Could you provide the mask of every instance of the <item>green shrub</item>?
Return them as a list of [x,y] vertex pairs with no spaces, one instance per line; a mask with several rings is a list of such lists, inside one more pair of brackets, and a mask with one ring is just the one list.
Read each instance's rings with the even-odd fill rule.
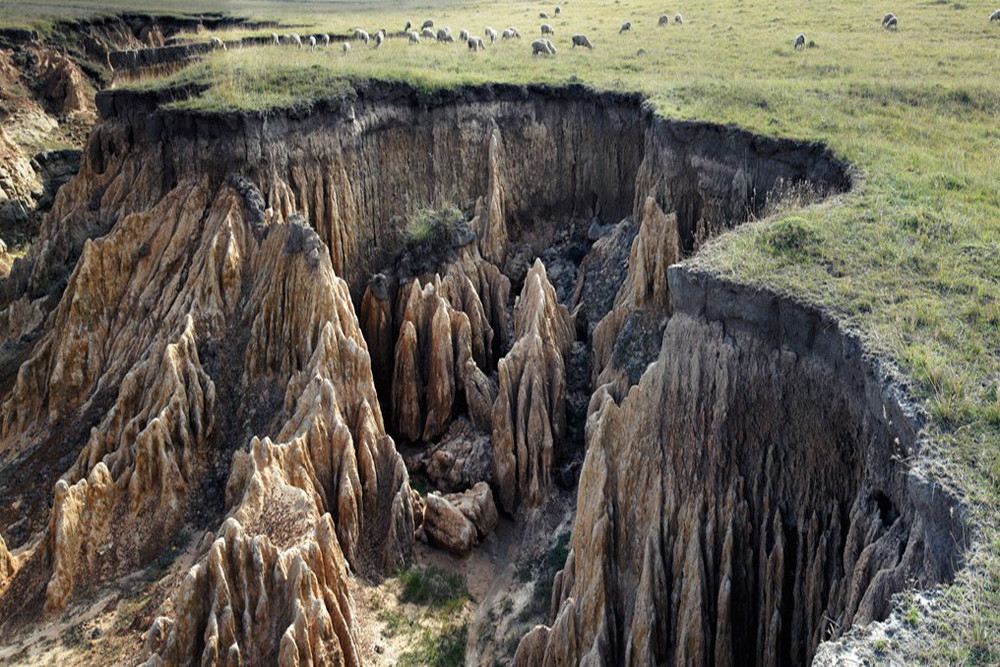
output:
[[400,597],[401,602],[408,602],[445,610],[453,610],[459,608],[469,596],[463,580],[460,575],[447,572],[439,568],[431,566],[427,568],[412,568],[399,575],[402,586]]

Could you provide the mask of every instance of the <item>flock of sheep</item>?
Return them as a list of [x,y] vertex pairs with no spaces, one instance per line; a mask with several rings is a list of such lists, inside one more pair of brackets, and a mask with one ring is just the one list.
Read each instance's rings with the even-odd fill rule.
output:
[[[449,27],[435,29],[434,20],[426,19],[418,30],[408,21],[401,34],[406,36],[410,44],[419,44],[423,40],[450,43],[456,42]],[[313,50],[319,46],[328,47],[332,41],[329,34],[314,35],[303,38],[294,33],[282,37],[272,32],[272,40],[275,45],[284,43],[299,47],[306,46]],[[541,37],[531,42],[532,55],[556,55],[556,49],[549,37],[555,37],[555,30],[550,23],[542,23],[540,27]],[[389,34],[383,27],[372,36],[362,28],[355,28],[352,38],[365,44],[373,43],[374,48],[379,48]],[[499,39],[503,41],[521,38],[521,34],[516,27],[511,26],[499,32],[491,27],[484,27],[484,33],[492,46]],[[462,28],[459,33],[459,41],[466,44],[471,51],[485,50],[487,41]],[[594,48],[586,34],[572,34],[571,39],[572,47]],[[898,29],[898,18],[891,12],[884,15],[881,24],[885,30],[894,31]],[[793,48],[797,50],[807,48],[806,35],[800,32],[794,39]],[[670,24],[670,15],[663,14],[658,17],[657,26],[662,27]],[[211,37],[212,48],[225,49],[225,43],[217,37]],[[620,26],[619,35],[631,31],[632,21],[626,21]],[[989,22],[1000,22],[1000,8],[990,13]],[[684,19],[680,13],[675,13],[673,19],[674,24],[684,24]],[[351,44],[345,41],[341,47],[344,54],[350,53]],[[556,6],[552,15],[560,16],[562,12],[561,6]],[[539,12],[539,18],[544,20],[550,18],[546,12]]]
[[[456,43],[450,27],[443,27],[436,30],[433,19],[426,19],[420,27],[419,31],[408,21],[400,36],[406,36],[410,44],[419,44],[423,40],[450,43]],[[484,28],[485,39],[471,34],[465,29],[460,30],[458,40],[466,44],[471,51],[478,51],[486,49],[486,40],[495,45],[498,39],[502,41],[521,39],[522,35],[516,27],[511,26],[499,32],[495,29],[488,26]],[[271,38],[275,45],[283,44],[314,49],[321,46],[329,46],[331,42],[330,34],[302,37],[294,32],[280,37],[277,33],[272,33]],[[557,51],[549,36],[555,37],[555,30],[551,24],[543,23],[540,27],[541,37],[531,42],[532,55],[555,55]],[[355,28],[352,38],[365,44],[374,43],[374,48],[379,48],[389,33],[383,28],[377,31],[373,37],[366,31],[360,28]],[[571,39],[572,47],[594,48],[589,38],[584,34],[572,34]],[[659,17],[657,25],[662,27],[670,23],[670,15],[664,14]],[[225,49],[225,44],[215,36],[211,40],[215,48]],[[632,22],[624,22],[618,34],[631,31]],[[350,53],[351,48],[350,42],[343,42],[341,48],[344,54]],[[674,23],[683,24],[683,17],[678,13],[673,16]],[[561,6],[556,6],[552,16],[560,16],[562,12]],[[545,12],[540,12],[539,19],[548,19],[549,15]]]

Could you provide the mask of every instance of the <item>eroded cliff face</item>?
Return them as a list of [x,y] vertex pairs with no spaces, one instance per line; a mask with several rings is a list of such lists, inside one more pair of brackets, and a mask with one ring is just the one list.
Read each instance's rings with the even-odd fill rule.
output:
[[[102,120],[90,138],[79,175],[61,190],[37,242],[0,289],[4,421],[0,433],[4,504],[0,508],[0,619],[31,620],[11,610],[29,600],[49,614],[155,557],[181,527],[195,527],[194,566],[157,605],[143,642],[150,664],[253,661],[357,663],[362,652],[347,583],[352,572],[378,577],[403,565],[417,534],[456,553],[466,553],[495,529],[500,513],[519,521],[544,509],[556,486],[573,486],[576,473],[556,469],[574,419],[587,417],[571,555],[554,586],[550,624],[530,632],[517,651],[521,664],[728,662],[748,656],[767,664],[805,662],[819,641],[886,612],[892,592],[948,579],[954,562],[952,497],[898,463],[918,450],[915,421],[853,340],[822,315],[799,305],[669,267],[697,250],[706,239],[762,210],[771,195],[791,187],[829,193],[848,186],[844,167],[821,146],[757,137],[731,128],[658,119],[635,97],[564,88],[489,86],[426,94],[401,85],[367,84],[345,100],[271,114],[198,114],[161,109],[169,93],[107,92],[97,98]],[[419,209],[459,208],[463,223],[429,266],[406,263],[407,222]],[[393,437],[424,451],[426,473],[452,495],[421,497],[413,492]]]
[[[760,208],[777,184],[813,183],[818,190],[839,190],[848,184],[842,167],[822,146],[762,138],[733,129],[694,123],[667,123],[643,108],[639,96],[590,93],[582,88],[550,89],[491,86],[423,94],[402,85],[368,84],[347,100],[320,104],[308,112],[212,115],[161,111],[158,103],[179,93],[101,92],[97,101],[103,120],[92,136],[84,158],[88,165],[75,193],[61,198],[62,207],[52,215],[37,253],[32,253],[17,288],[35,291],[65,273],[82,249],[83,238],[106,232],[113,217],[150,208],[185,174],[197,174],[216,185],[237,172],[257,185],[268,207],[284,218],[299,211],[328,246],[334,270],[347,281],[358,299],[370,275],[387,264],[399,249],[404,222],[417,208],[450,205],[475,212],[482,257],[501,266],[511,244],[527,243],[539,253],[568,219],[618,221],[631,213],[640,218],[646,196],[652,196],[662,211],[677,211],[684,224],[713,230],[734,224]],[[746,175],[741,155],[758,154],[768,165]]]
[[804,664],[820,642],[889,612],[892,594],[910,585],[926,586],[949,579],[955,566],[955,545],[960,543],[960,505],[941,486],[901,462],[919,451],[916,419],[854,339],[822,313],[764,292],[754,292],[673,266],[668,273],[674,313],[666,327],[659,357],[618,405],[605,386],[595,392],[587,428],[587,454],[581,475],[571,552],[564,570],[555,578],[552,625],[536,627],[519,645],[516,664],[734,664],[751,660],[764,664]]
[[566,307],[559,304],[541,261],[537,260],[527,274],[523,290],[514,307],[515,341],[510,351],[499,363],[498,395],[492,412],[492,439],[495,481],[503,508],[512,515],[521,502],[534,506],[541,505],[552,485],[554,463],[565,435],[566,372],[564,359],[574,338],[574,323]]
[[[252,187],[236,179],[213,189],[194,179],[180,182],[149,210],[122,217],[107,236],[86,243],[63,296],[6,398],[0,450],[9,469],[30,469],[42,478],[21,479],[8,487],[5,513],[18,506],[31,522],[21,529],[25,563],[7,576],[0,601],[6,622],[25,621],[17,606],[40,595],[47,613],[62,610],[80,590],[90,590],[157,556],[182,524],[210,524],[228,516],[218,540],[202,556],[201,573],[192,572],[153,631],[149,649],[169,662],[185,662],[212,655],[276,655],[284,665],[308,655],[320,660],[337,654],[351,663],[350,601],[344,592],[347,568],[377,574],[403,565],[412,543],[413,524],[406,470],[384,428],[367,352],[346,284],[335,275],[323,242],[300,220],[269,219],[263,226]],[[45,489],[54,487],[53,510],[45,526]],[[241,600],[255,599],[253,616],[242,616]],[[268,563],[270,578],[257,576],[260,563]],[[56,466],[70,456],[76,460],[61,472]],[[31,462],[50,461],[41,470]]]

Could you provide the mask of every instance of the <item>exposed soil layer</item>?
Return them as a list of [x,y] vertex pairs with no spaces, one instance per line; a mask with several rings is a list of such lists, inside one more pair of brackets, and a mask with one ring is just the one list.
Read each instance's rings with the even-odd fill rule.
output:
[[[551,627],[539,626],[521,642],[517,659],[527,665],[596,659],[609,663],[757,660],[768,665],[809,660],[818,642],[887,612],[893,592],[949,580],[957,557],[961,509],[938,484],[919,475],[919,420],[857,342],[823,314],[791,301],[670,267],[789,190],[822,196],[849,188],[848,168],[822,145],[761,137],[732,127],[658,118],[638,96],[566,87],[491,85],[427,92],[402,84],[364,83],[341,99],[264,113],[202,113],[163,108],[192,90],[98,93],[99,122],[82,153],[79,174],[59,190],[37,241],[0,286],[0,378],[6,418],[0,436],[0,475],[15,482],[0,487],[0,633],[38,617],[14,611],[18,600],[33,599],[50,614],[157,557],[181,529],[198,533],[188,552],[196,567],[148,612],[144,647],[152,663],[263,657],[281,662],[339,660],[353,665],[365,651],[353,622],[349,571],[380,578],[408,558],[416,532],[463,553],[488,536],[498,508],[519,525],[534,525],[538,551],[548,544],[537,516],[580,477],[570,556],[552,588]],[[460,220],[431,262],[411,255],[420,246],[411,222],[424,210],[457,209]],[[428,499],[412,491],[394,440],[429,448],[416,465],[456,494]]]

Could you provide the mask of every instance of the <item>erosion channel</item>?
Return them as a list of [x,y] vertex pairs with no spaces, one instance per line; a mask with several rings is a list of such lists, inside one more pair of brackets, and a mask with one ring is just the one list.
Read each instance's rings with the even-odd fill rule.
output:
[[[60,189],[26,258],[17,261],[0,291],[4,419],[0,436],[0,633],[12,638],[27,624],[61,613],[157,558],[182,530],[190,532],[190,569],[161,588],[145,609],[141,651],[150,664],[374,661],[354,580],[377,582],[410,562],[416,539],[451,553],[456,570],[496,529],[505,531],[510,568],[483,592],[468,643],[468,660],[539,664],[804,663],[822,642],[890,612],[895,592],[949,581],[959,560],[962,508],[920,467],[920,417],[885,370],[829,315],[792,299],[728,282],[680,264],[713,236],[758,215],[787,194],[818,198],[849,189],[848,168],[821,145],[761,137],[734,128],[658,118],[638,95],[598,93],[579,87],[480,86],[433,92],[369,81],[342,99],[266,114],[191,112],[164,106],[185,91],[98,93],[99,117],[74,178]],[[496,588],[525,566],[546,596],[539,617],[507,643],[490,638],[491,628],[512,628]],[[558,526],[571,526],[567,557],[557,574],[537,566]]]

